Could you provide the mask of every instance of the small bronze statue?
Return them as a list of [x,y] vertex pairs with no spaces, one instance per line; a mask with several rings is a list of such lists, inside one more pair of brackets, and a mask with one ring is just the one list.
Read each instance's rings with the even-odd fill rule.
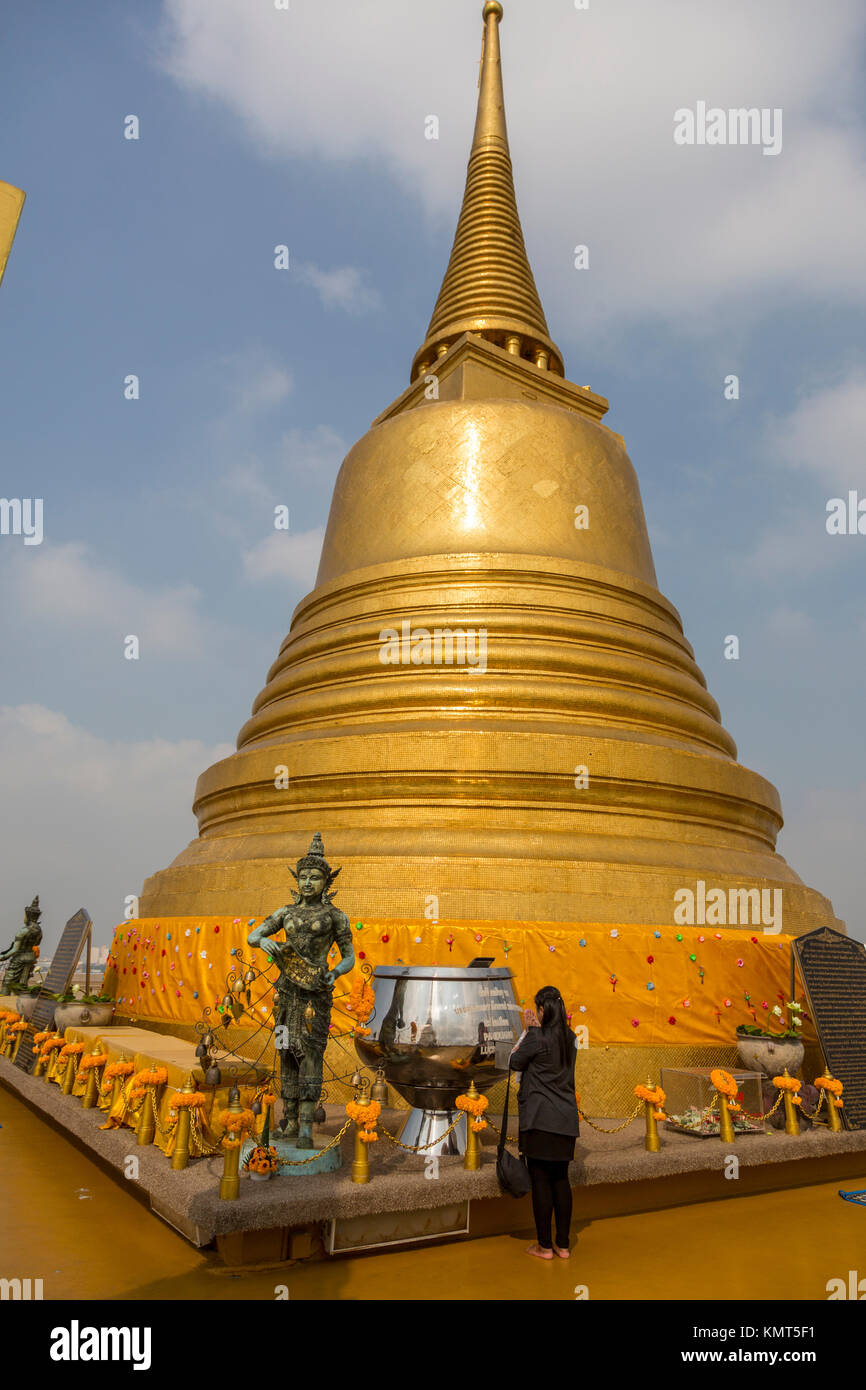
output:
[[38,895],[33,900],[30,906],[25,908],[25,923],[10,946],[0,954],[0,961],[8,961],[2,983],[4,992],[22,991],[27,988],[29,980],[38,958],[43,933],[39,921],[41,913]]
[[[280,1057],[283,1114],[280,1132],[300,1149],[313,1149],[312,1124],[322,1088],[324,1053],[328,1036],[335,979],[352,969],[355,961],[350,924],[345,914],[330,904],[334,894],[328,891],[340,870],[332,870],[325,859],[321,835],[315,833],[309,851],[291,872],[298,886],[291,903],[274,912],[248,935],[248,945],[266,950],[280,969],[274,1018],[276,1047]],[[341,953],[340,963],[332,970],[327,967],[328,953],[335,942]],[[265,940],[283,929],[287,937],[284,943]]]

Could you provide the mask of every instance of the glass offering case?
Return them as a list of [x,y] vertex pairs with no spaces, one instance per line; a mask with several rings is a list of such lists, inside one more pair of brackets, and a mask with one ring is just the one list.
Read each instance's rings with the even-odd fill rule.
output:
[[[720,1132],[719,1101],[712,1083],[710,1069],[692,1068],[662,1068],[661,1073],[661,1085],[666,1095],[664,1110],[667,1116],[667,1128],[698,1137],[718,1137]],[[762,1113],[762,1076],[761,1072],[731,1071],[727,1073],[738,1082],[738,1093],[735,1099],[741,1109],[730,1112],[735,1134],[764,1133]]]

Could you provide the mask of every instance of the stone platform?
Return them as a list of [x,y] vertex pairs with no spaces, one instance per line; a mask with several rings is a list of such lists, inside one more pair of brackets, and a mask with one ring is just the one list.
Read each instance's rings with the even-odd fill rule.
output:
[[[372,1147],[370,1184],[352,1184],[352,1133],[342,1139],[342,1168],[336,1173],[256,1184],[242,1176],[239,1200],[224,1202],[217,1196],[222,1157],[194,1160],[186,1170],[173,1171],[166,1156],[155,1147],[137,1147],[131,1129],[103,1131],[104,1112],[83,1109],[77,1099],[61,1095],[58,1087],[24,1074],[0,1057],[0,1082],[118,1178],[156,1213],[197,1246],[216,1245],[227,1264],[254,1264],[311,1254],[529,1229],[532,1224],[530,1202],[501,1195],[495,1176],[495,1136],[484,1131],[481,1170],[467,1173],[460,1158],[439,1158],[438,1177],[426,1177],[424,1156],[405,1153],[383,1137]],[[866,1183],[866,1130],[833,1134],[824,1129],[790,1137],[778,1132],[743,1138],[732,1147],[663,1130],[661,1152],[649,1155],[643,1147],[643,1124],[636,1121],[619,1134],[598,1134],[584,1124],[571,1171],[576,1219],[587,1220],[830,1181]],[[343,1108],[334,1106],[316,1132],[318,1144],[335,1135],[345,1119]],[[406,1112],[385,1110],[379,1123],[396,1135]],[[138,1183],[123,1178],[123,1164],[134,1153],[140,1162]],[[728,1153],[735,1152],[740,1166],[737,1180],[724,1176]],[[618,1121],[606,1117],[598,1122],[612,1129]]]

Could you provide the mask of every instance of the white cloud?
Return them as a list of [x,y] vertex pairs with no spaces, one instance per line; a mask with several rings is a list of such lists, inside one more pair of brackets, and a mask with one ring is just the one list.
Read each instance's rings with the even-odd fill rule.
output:
[[302,262],[295,269],[295,273],[302,282],[311,286],[317,292],[325,310],[338,309],[355,317],[382,307],[382,300],[377,290],[370,285],[368,271],[349,266],[339,267],[326,271],[309,262]]
[[104,631],[120,652],[123,639],[132,633],[139,638],[142,657],[148,654],[194,658],[202,654],[215,626],[201,611],[201,593],[191,585],[149,588],[132,583],[110,567],[99,562],[84,543],[74,542],[53,545],[47,542],[40,546],[8,553],[7,592],[21,616],[39,623],[44,627],[77,627]]
[[112,740],[101,738],[70,722],[63,714],[40,705],[0,706],[0,764],[3,768],[4,901],[8,936],[12,935],[15,908],[40,893],[47,949],[53,946],[65,920],[82,905],[94,918],[96,944],[108,943],[112,927],[123,917],[125,896],[140,893],[143,879],[168,864],[196,833],[191,807],[197,777],[207,766],[233,752],[232,744],[207,745],[197,740]]
[[[724,6],[689,5],[682,0],[628,0],[587,10],[511,0],[501,29],[506,97],[518,192],[530,254],[560,333],[571,317],[584,333],[647,314],[700,332],[724,312],[740,324],[788,295],[861,303],[866,291],[861,265],[866,232],[866,167],[857,68],[866,15],[858,0],[836,0],[830,12],[808,0],[728,0]],[[481,27],[477,6],[445,0],[434,10],[400,0],[332,0],[328,5],[299,2],[288,13],[238,0],[164,0],[163,64],[180,84],[230,107],[260,153],[273,157],[362,161],[384,167],[424,202],[445,259],[458,209],[471,132]],[[758,147],[678,148],[673,144],[673,113],[700,100],[713,105],[782,108],[785,145],[777,158],[765,158]],[[590,272],[572,270],[572,247],[580,241],[590,245]],[[424,140],[424,120],[431,113],[440,118],[440,141]]]
[[768,426],[767,440],[769,452],[776,461],[796,468],[807,469],[847,496],[847,490],[862,485],[866,442],[866,371],[859,367],[850,371],[844,379],[832,385],[820,387],[807,394],[787,416],[775,419]]
[[253,581],[262,581],[276,578],[287,579],[305,586],[309,591],[314,587],[325,529],[319,527],[302,533],[294,534],[283,531],[275,531],[246,552],[243,557],[244,571],[247,578]]

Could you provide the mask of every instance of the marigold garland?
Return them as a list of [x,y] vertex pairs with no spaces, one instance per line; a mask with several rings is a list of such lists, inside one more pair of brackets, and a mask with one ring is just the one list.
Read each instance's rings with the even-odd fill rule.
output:
[[12,1034],[17,1034],[24,1031],[27,1026],[26,1020],[20,1020],[14,1023],[8,1023],[6,1029],[7,1035]]
[[104,1080],[107,1081],[117,1077],[129,1075],[134,1071],[134,1063],[127,1061],[118,1061],[107,1066],[104,1075]]
[[[739,1090],[739,1086],[736,1080],[725,1069],[713,1069],[710,1076],[711,1083],[718,1092],[731,1100],[735,1100]],[[740,1108],[738,1107],[729,1105],[729,1108]]]
[[801,1087],[801,1083],[798,1079],[787,1076],[774,1076],[772,1080],[773,1085],[778,1089],[792,1093],[798,1092]]
[[155,1086],[165,1084],[168,1079],[168,1072],[166,1067],[162,1066],[155,1066],[138,1072],[133,1079],[133,1086],[146,1086],[151,1085]]
[[108,1061],[107,1056],[103,1054],[88,1054],[83,1056],[79,1065],[79,1073],[102,1067],[106,1065]]
[[474,1117],[480,1117],[488,1107],[489,1103],[487,1096],[481,1095],[473,1098],[464,1093],[457,1097],[455,1103],[456,1108],[470,1113]]
[[197,1108],[206,1104],[206,1098],[204,1094],[199,1092],[187,1093],[181,1093],[176,1095],[171,1102],[170,1107],[170,1112],[186,1108]]
[[346,1106],[346,1114],[360,1128],[367,1129],[375,1125],[381,1112],[381,1103],[372,1099],[368,1104],[362,1105],[354,1101],[348,1102]]
[[666,1094],[660,1086],[650,1087],[639,1083],[634,1089],[634,1093],[637,1098],[643,1101],[654,1105],[659,1109],[663,1108],[666,1098]]
[[843,1089],[843,1084],[839,1079],[823,1075],[815,1078],[814,1085],[819,1089],[823,1089],[830,1092],[835,1096],[841,1096]]
[[251,1132],[255,1125],[255,1117],[251,1109],[244,1109],[238,1112],[227,1109],[221,1113],[218,1123],[220,1127],[230,1135],[234,1135]]
[[19,1018],[19,1014],[15,1011],[4,1010],[0,1012],[0,1023],[17,1021]]
[[54,1038],[49,1038],[42,1046],[40,1055],[43,1057],[48,1057],[51,1051],[60,1048],[64,1048],[64,1039],[56,1037]]
[[55,1036],[50,1030],[35,1032],[33,1041],[35,1045],[40,1046],[48,1039]]
[[77,1043],[64,1043],[61,1048],[59,1055],[61,1059],[83,1053],[85,1045],[82,1041]]

